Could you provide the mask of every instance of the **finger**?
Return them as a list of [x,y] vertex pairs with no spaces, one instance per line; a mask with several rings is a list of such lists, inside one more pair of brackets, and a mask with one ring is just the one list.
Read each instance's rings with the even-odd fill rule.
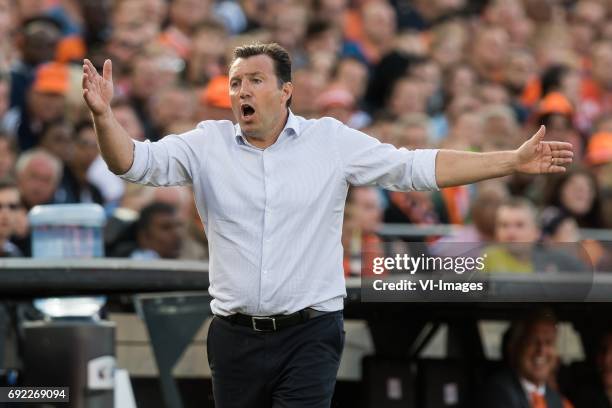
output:
[[572,162],[574,160],[571,158],[553,158],[552,163],[556,164],[554,165],[559,165],[568,164]]
[[86,59],[84,61],[86,66],[88,67],[89,72],[88,72],[92,77],[92,79],[96,77],[98,74],[97,70],[91,62],[90,60]]
[[561,157],[568,158],[572,158],[574,155],[573,151],[569,150],[559,150],[557,151],[553,151],[552,153],[553,157],[557,158]]
[[112,81],[112,63],[110,59],[106,59],[103,66],[103,78],[108,81]]
[[574,146],[570,143],[566,142],[560,142],[552,141],[550,142],[543,142],[546,144],[553,150],[567,150],[572,151]]
[[558,173],[565,172],[567,169],[564,167],[563,166],[551,165],[548,169],[547,173]]

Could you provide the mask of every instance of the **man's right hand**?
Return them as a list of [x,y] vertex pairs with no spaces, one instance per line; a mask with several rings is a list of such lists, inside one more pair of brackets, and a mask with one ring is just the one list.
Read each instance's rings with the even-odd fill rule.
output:
[[89,59],[85,59],[83,63],[83,75],[82,79],[83,97],[87,105],[93,114],[98,116],[110,112],[110,103],[113,97],[112,66],[111,60],[105,60],[103,68],[103,74],[101,77]]

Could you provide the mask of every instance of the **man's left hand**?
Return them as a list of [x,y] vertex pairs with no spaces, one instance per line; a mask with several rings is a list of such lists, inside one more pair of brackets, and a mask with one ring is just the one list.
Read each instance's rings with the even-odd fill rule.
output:
[[515,152],[517,157],[516,171],[524,173],[533,174],[558,173],[567,170],[564,166],[570,164],[573,159],[572,144],[565,142],[553,142],[543,141],[545,133],[545,127],[542,125],[538,131],[528,140],[521,145]]

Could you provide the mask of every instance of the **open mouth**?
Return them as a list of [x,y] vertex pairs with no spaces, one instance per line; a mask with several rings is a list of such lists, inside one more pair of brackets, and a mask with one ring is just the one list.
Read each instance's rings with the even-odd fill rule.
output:
[[241,107],[241,112],[244,119],[248,119],[250,118],[254,115],[255,111],[255,110],[251,105],[247,104],[242,104]]

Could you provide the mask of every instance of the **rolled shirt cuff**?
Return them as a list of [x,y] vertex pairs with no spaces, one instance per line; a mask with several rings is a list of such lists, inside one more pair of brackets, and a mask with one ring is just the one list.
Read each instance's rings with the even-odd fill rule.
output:
[[436,157],[440,149],[417,149],[415,151],[414,160],[412,168],[412,178],[414,189],[418,191],[433,190],[437,191],[439,188],[436,179]]
[[149,139],[144,142],[133,140],[134,146],[133,161],[131,168],[125,173],[118,176],[127,181],[136,182],[140,180],[143,176],[146,171],[149,154],[150,143]]

